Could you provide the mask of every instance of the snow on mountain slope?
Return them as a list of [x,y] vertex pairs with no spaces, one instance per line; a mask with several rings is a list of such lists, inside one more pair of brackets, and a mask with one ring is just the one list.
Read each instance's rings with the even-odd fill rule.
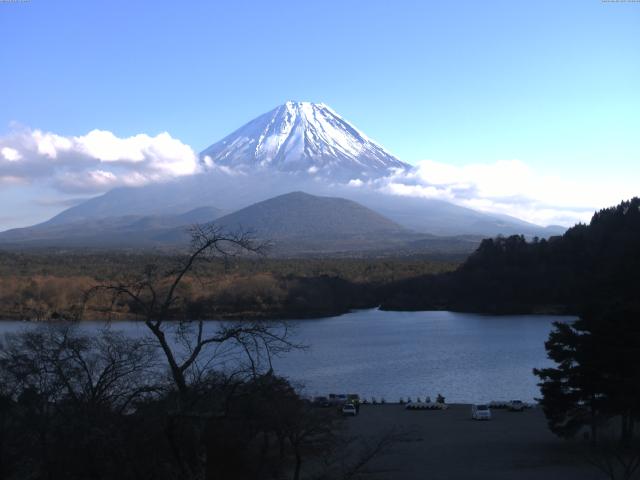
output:
[[376,178],[388,175],[395,169],[407,169],[412,167],[390,154],[323,103],[288,102],[260,116],[206,149],[199,156],[205,166],[217,165],[249,171],[268,169],[291,173],[306,173],[310,175],[337,180]]

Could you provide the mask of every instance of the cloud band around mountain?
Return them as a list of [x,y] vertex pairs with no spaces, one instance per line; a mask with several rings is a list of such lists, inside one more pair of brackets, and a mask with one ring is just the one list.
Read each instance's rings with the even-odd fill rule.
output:
[[[0,184],[43,184],[65,194],[95,195],[120,186],[141,186],[201,172],[202,166],[192,148],[165,132],[154,136],[142,134],[121,138],[108,131],[94,129],[85,135],[67,137],[39,130],[23,129],[0,138]],[[630,187],[627,191],[618,184],[615,189],[608,189],[603,184],[589,185],[538,173],[525,163],[517,160],[501,161],[488,164],[472,164],[457,166],[426,160],[417,163],[413,169],[395,169],[388,176],[376,179],[352,179],[348,185],[354,188],[370,188],[391,194],[439,199],[481,211],[506,214],[541,225],[558,224],[568,226],[578,221],[588,221],[594,210],[617,202],[634,194]],[[233,175],[232,169],[224,167],[221,172]],[[207,171],[216,165],[206,165]]]
[[520,160],[504,160],[491,163],[479,163],[456,166],[428,160],[417,162],[413,169],[396,171],[385,177],[364,182],[355,178],[348,184],[355,188],[369,187],[395,195],[437,199],[485,212],[503,214],[541,225],[557,225],[570,226],[580,221],[588,222],[594,210],[618,203],[635,195],[635,186],[619,182],[614,186],[609,186],[604,182],[588,183],[541,173]]

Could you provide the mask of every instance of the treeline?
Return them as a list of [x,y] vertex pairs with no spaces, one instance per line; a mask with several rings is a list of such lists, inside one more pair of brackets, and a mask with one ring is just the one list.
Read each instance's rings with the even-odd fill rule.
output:
[[[248,258],[244,257],[212,259],[199,267],[200,274],[206,277],[215,277],[225,274],[248,275],[267,273],[279,276],[314,277],[323,275],[340,277],[355,282],[387,282],[428,273],[437,273],[454,269],[467,257],[412,256],[374,258],[272,258],[268,251],[264,256]],[[56,277],[74,277],[88,275],[99,280],[109,280],[121,276],[137,274],[149,265],[155,265],[163,269],[172,268],[179,259],[183,257],[184,252],[165,253],[152,253],[143,250],[136,252],[106,250],[89,252],[80,250],[68,249],[64,250],[53,250],[16,252],[0,250],[0,278],[13,277],[49,276]]]
[[[376,295],[378,287],[401,279],[453,270],[458,262],[414,258],[388,259],[274,259],[267,257],[252,258],[214,258],[198,264],[197,270],[189,273],[180,287],[181,309],[173,312],[177,318],[282,318],[322,316],[346,312],[350,309],[376,306],[380,302]],[[84,293],[95,285],[127,281],[138,276],[151,266],[160,271],[170,271],[180,260],[181,256],[144,253],[134,254],[123,252],[66,252],[16,253],[0,252],[0,318],[42,321],[50,319],[71,319],[135,318],[135,307],[125,302],[118,305],[119,309],[106,311],[96,299],[86,303]]]
[[388,309],[446,309],[492,313],[579,313],[586,305],[626,303],[633,298],[640,298],[635,292],[640,279],[640,199],[634,198],[617,206],[597,212],[588,225],[579,224],[570,229],[562,236],[528,241],[522,236],[501,237],[484,240],[476,251],[455,271],[438,275],[425,275],[392,283],[382,293],[384,307]]

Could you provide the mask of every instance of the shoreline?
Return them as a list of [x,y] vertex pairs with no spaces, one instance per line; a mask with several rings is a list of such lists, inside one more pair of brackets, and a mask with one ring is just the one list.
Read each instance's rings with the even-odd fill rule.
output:
[[[544,316],[575,317],[579,315],[562,309],[554,310],[523,310],[494,312],[480,311],[475,311],[464,309],[439,308],[423,309],[388,309],[381,305],[368,308],[356,308],[305,314],[294,313],[274,315],[223,315],[218,317],[194,318],[188,321],[218,322],[223,321],[305,321],[332,318],[362,311],[375,310],[392,313],[447,312],[492,317],[527,316]],[[133,317],[105,319],[101,318],[83,318],[78,320],[63,318],[41,320],[27,319],[8,316],[0,316],[0,322],[48,323],[63,322],[81,323],[88,322],[144,322],[144,318],[137,318]],[[184,318],[176,317],[165,320],[171,322],[184,321]]]

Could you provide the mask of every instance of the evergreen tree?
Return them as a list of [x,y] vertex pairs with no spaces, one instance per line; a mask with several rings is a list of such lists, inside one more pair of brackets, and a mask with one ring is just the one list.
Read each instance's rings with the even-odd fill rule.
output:
[[540,377],[542,397],[541,402],[551,430],[560,436],[571,437],[585,427],[590,428],[593,441],[597,440],[597,426],[615,417],[621,420],[621,440],[627,444],[632,440],[634,424],[640,417],[640,325],[637,310],[610,307],[608,311],[592,310],[585,314],[577,321],[571,324],[557,322],[545,345],[550,359],[558,363],[556,368],[535,369],[534,373]]

